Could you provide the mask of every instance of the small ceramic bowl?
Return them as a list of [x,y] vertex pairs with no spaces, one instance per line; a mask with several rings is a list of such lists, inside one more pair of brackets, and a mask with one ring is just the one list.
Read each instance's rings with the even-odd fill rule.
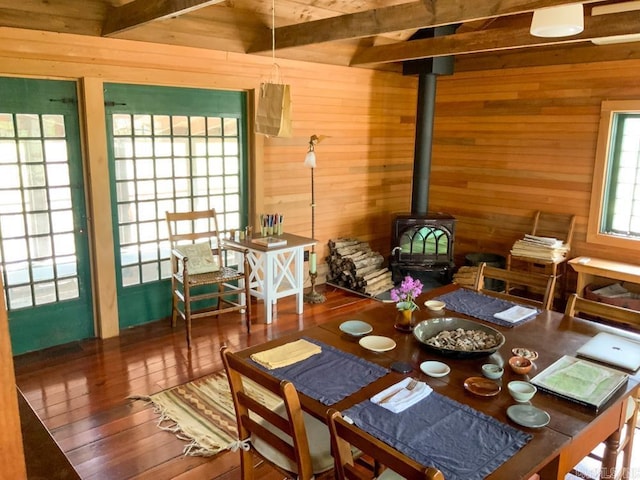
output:
[[497,379],[501,378],[504,372],[504,369],[498,365],[489,363],[482,365],[482,371],[485,377],[492,379]]
[[509,392],[513,398],[517,402],[528,402],[536,394],[537,390],[536,386],[528,382],[522,381],[512,381],[508,383],[508,388]]
[[518,374],[523,374],[521,375],[527,374],[531,370],[532,366],[532,362],[528,359],[524,357],[520,356],[514,356],[509,359],[509,364],[513,371]]
[[442,377],[450,373],[450,367],[444,363],[437,361],[426,361],[421,363],[420,368],[424,373],[432,377]]
[[527,348],[521,347],[517,347],[512,349],[512,354],[515,356],[521,356],[526,358],[533,362],[534,361],[538,358],[538,352],[534,350]]
[[444,309],[446,305],[444,302],[436,300],[429,300],[425,302],[425,305],[429,310],[434,311],[440,311]]

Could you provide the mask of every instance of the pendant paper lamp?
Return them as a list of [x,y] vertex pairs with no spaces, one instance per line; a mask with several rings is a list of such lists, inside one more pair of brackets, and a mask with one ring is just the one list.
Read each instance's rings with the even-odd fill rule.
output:
[[530,31],[533,36],[550,38],[571,36],[581,33],[584,29],[584,18],[583,5],[579,3],[571,4],[545,8],[534,11]]

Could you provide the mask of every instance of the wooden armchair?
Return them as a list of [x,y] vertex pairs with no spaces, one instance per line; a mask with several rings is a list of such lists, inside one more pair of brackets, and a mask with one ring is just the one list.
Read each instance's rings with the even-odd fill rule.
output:
[[[211,210],[177,213],[166,212],[171,253],[172,277],[172,327],[176,325],[178,315],[185,321],[187,344],[190,349],[191,342],[191,323],[194,319],[236,311],[244,312],[247,332],[250,333],[251,307],[249,286],[249,275],[250,269],[247,257],[248,251],[225,245],[220,236],[215,210]],[[244,274],[226,264],[231,251],[239,253],[243,262]]]
[[[601,479],[631,478],[631,457],[638,413],[638,400],[637,395],[627,399],[619,431],[606,441],[604,445],[604,451],[601,456],[594,450],[588,456],[601,462]],[[622,323],[635,329],[640,329],[640,312],[583,298],[574,293],[568,299],[565,314],[574,317],[589,318],[579,315],[583,314],[593,317],[597,317],[598,321]],[[622,456],[621,468],[617,470],[618,460]]]
[[[236,414],[239,439],[247,448],[240,448],[241,468],[241,476],[243,480],[253,480],[255,476],[253,458],[254,454],[271,465],[282,474],[288,478],[303,480],[319,479],[323,477],[333,478],[334,461],[331,452],[329,432],[325,423],[302,411],[297,391],[291,382],[279,380],[247,362],[224,347],[220,350],[229,382]],[[283,403],[272,411],[246,393],[243,381],[251,381],[263,388],[282,398]]]
[[[483,293],[489,295],[515,302],[524,303],[544,309],[550,309],[553,301],[553,293],[556,277],[552,275],[547,275],[539,273],[534,273],[503,269],[489,266],[484,262],[479,265],[475,286],[475,290]],[[489,278],[504,282],[506,291],[498,292],[484,288],[485,280]],[[543,292],[541,300],[525,296],[524,288],[529,288],[538,290]],[[517,294],[522,291],[523,295]]]
[[376,460],[387,468],[375,478],[379,480],[397,480],[401,479],[414,480],[444,480],[444,476],[441,471],[435,468],[423,466],[381,441],[346,421],[336,409],[329,409],[327,416],[331,436],[332,450],[334,454],[336,479],[341,480],[365,480],[373,478],[368,471],[357,466],[352,454],[354,448]]

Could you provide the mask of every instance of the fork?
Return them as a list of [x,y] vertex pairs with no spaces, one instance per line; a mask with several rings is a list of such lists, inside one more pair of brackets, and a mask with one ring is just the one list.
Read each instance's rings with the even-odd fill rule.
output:
[[386,396],[378,402],[378,404],[382,404],[387,402],[393,398],[396,395],[405,389],[409,391],[413,390],[417,385],[418,381],[412,378],[410,382],[406,386],[395,391]]

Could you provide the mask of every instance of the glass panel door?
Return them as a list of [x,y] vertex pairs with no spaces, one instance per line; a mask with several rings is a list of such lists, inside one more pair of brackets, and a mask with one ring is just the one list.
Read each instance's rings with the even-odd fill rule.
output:
[[108,132],[109,136],[113,200],[116,216],[114,220],[118,287],[119,321],[122,328],[170,316],[171,307],[169,248],[165,212],[170,211],[188,211],[216,208],[220,230],[242,229],[247,223],[245,132],[245,94],[238,92],[222,92],[206,90],[107,84],[106,88]]
[[0,104],[0,265],[2,269],[12,342],[13,353],[17,354],[94,336],[94,330],[84,196],[75,83],[54,81],[0,78],[0,88],[3,94]]

